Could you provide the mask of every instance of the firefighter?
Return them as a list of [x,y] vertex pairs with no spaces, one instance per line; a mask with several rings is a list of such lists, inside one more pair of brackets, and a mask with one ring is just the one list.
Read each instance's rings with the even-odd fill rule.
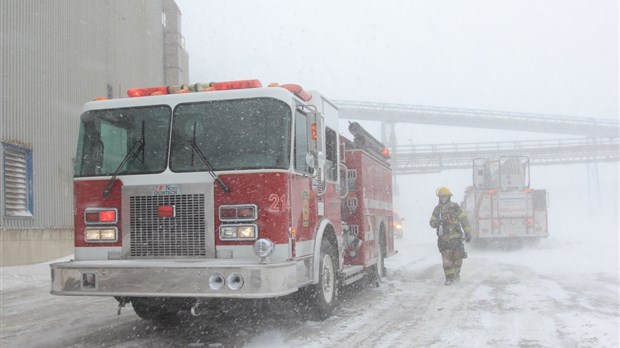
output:
[[442,257],[443,266],[445,277],[445,281],[444,285],[450,285],[460,280],[460,272],[463,258],[467,257],[463,243],[463,232],[467,243],[471,241],[471,230],[467,216],[457,203],[451,202],[451,198],[452,194],[448,188],[444,187],[439,187],[436,192],[439,199],[438,205],[434,208],[430,222],[430,226],[437,230],[438,242],[438,247]]

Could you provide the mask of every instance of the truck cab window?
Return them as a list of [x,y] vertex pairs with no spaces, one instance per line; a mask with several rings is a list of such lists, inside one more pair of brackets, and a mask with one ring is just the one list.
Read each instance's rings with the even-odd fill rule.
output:
[[294,160],[294,164],[295,170],[300,172],[307,173],[311,173],[311,168],[307,168],[306,157],[308,150],[308,130],[307,117],[303,114],[301,112],[297,111],[295,115],[295,139]]
[[337,181],[338,170],[337,153],[337,147],[338,145],[336,132],[330,128],[326,128],[326,137],[325,135],[326,143],[326,158],[325,171],[327,180],[333,181]]
[[193,141],[208,160],[215,170],[285,169],[289,168],[289,154],[291,130],[291,108],[286,104],[273,98],[251,98],[181,104],[174,110],[170,163],[171,170],[175,172],[189,172],[204,171],[208,168],[199,158],[190,144]]
[[144,145],[136,155],[118,170],[121,174],[137,174],[156,173],[164,171],[166,164],[171,112],[170,108],[166,106],[143,107],[94,110],[88,111],[81,116],[81,121],[74,175],[76,177],[84,177],[104,175],[112,175],[136,143],[143,141]]

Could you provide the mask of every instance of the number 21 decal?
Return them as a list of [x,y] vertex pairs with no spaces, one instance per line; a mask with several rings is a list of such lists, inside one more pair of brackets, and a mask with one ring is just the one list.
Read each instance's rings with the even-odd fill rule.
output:
[[275,194],[271,194],[269,197],[269,202],[270,200],[271,204],[269,208],[269,212],[282,212],[286,211],[287,207],[286,193],[280,196],[279,196]]

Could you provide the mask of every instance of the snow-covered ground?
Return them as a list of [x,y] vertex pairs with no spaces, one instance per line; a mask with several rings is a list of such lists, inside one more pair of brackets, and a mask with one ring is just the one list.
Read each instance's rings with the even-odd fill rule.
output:
[[[263,323],[257,323],[255,318],[245,323],[228,319],[214,321],[184,317],[185,324],[169,328],[161,328],[139,319],[130,308],[125,308],[121,316],[116,316],[114,300],[105,298],[59,297],[49,295],[49,270],[47,264],[2,268],[2,347],[87,347],[92,346],[115,347],[189,346],[196,347],[236,346],[257,347],[615,347],[619,345],[618,253],[616,245],[588,245],[582,240],[562,241],[552,237],[535,247],[509,251],[469,250],[469,257],[464,264],[461,283],[451,287],[444,287],[439,255],[432,237],[417,238],[409,234],[397,242],[399,253],[386,261],[389,271],[388,280],[379,288],[352,289],[343,293],[341,306],[332,317],[323,322],[302,321],[294,318],[285,323],[278,319],[278,313],[267,314]],[[216,333],[220,324],[240,335],[241,340],[232,340]]]

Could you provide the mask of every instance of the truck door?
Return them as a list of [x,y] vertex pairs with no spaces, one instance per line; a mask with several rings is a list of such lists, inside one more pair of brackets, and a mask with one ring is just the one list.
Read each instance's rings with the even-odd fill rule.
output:
[[290,200],[292,226],[296,230],[292,237],[295,243],[295,257],[302,257],[312,255],[314,243],[313,241],[315,225],[319,218],[318,199],[318,187],[321,180],[319,176],[320,166],[318,162],[318,147],[320,143],[319,131],[316,122],[316,111],[304,106],[300,106],[295,110],[294,119],[293,161],[293,173],[291,183]]

